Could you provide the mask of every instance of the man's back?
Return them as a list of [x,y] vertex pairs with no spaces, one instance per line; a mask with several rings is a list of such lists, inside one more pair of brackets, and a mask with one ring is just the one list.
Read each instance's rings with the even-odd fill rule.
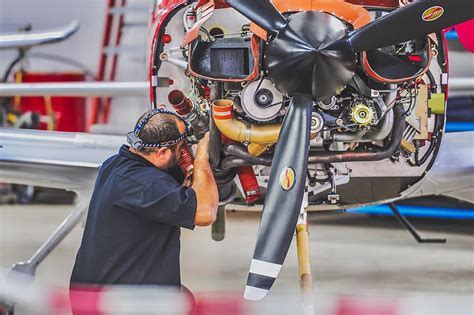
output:
[[179,255],[180,247],[180,227],[193,229],[196,209],[196,196],[193,190],[182,186],[170,175],[154,166],[145,159],[129,151],[124,145],[120,150],[119,154],[105,161],[99,173],[91,201],[83,238],[76,260],[71,279],[71,284],[151,284],[180,285]]

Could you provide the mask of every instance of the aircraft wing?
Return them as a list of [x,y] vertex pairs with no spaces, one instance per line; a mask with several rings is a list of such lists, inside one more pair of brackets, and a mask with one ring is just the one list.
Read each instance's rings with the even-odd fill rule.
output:
[[47,30],[31,32],[27,32],[8,34],[0,34],[0,49],[23,48],[39,45],[47,44],[57,42],[64,40],[68,38],[78,31],[80,26],[77,21],[73,21],[64,27]]
[[467,202],[474,203],[474,131],[470,132],[456,132],[444,134],[439,154],[435,163],[424,179],[421,183],[412,187],[403,197],[408,198],[433,195],[442,195],[462,200]]
[[109,157],[117,153],[119,148],[126,137],[88,134],[83,133],[50,132],[44,131],[4,128],[0,128],[0,182],[22,184],[64,189],[74,191],[91,190],[101,163]]

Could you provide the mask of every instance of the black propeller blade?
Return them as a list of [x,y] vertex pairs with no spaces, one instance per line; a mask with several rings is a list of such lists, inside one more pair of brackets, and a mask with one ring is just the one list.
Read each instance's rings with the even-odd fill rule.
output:
[[264,29],[271,34],[276,34],[286,26],[287,21],[273,5],[270,1],[266,0],[225,0],[229,5],[246,17]]
[[260,300],[265,296],[273,284],[281,268],[292,240],[301,206],[305,186],[308,158],[308,152],[310,137],[310,125],[313,102],[311,96],[296,95],[290,100],[289,111],[284,120],[277,144],[272,164],[268,188],[265,198],[265,202],[253,258],[251,264],[244,297],[250,300]]
[[419,0],[413,3],[396,10],[382,17],[351,33],[347,39],[352,47],[352,50],[356,52],[384,47],[418,38],[470,19],[474,18],[474,0]]

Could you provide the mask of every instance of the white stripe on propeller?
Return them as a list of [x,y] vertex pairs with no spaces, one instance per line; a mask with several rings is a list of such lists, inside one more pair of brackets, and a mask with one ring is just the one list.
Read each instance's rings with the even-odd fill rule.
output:
[[278,278],[277,277],[281,269],[282,265],[255,259],[252,259],[250,269],[250,273],[258,274],[261,275],[274,278]]

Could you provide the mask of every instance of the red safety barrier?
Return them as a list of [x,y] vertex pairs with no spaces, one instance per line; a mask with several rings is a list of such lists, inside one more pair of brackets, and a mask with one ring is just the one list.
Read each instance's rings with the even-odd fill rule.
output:
[[[86,101],[84,97],[69,97],[65,96],[43,97],[37,97],[25,96],[20,98],[19,105],[20,112],[35,112],[43,116],[49,116],[54,115],[54,130],[60,131],[77,132],[83,132],[86,128]],[[21,82],[27,83],[50,82],[76,82],[85,80],[84,74],[78,73],[42,73],[22,72],[20,76],[19,72],[15,74],[15,80],[19,75],[21,78]],[[49,129],[47,123],[40,123],[40,129],[45,130]]]

